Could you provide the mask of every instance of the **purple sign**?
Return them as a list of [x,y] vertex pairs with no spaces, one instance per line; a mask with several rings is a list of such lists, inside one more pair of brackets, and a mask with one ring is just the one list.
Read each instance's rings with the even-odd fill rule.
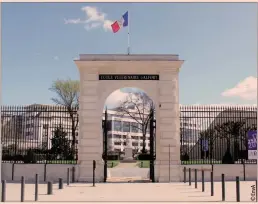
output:
[[202,147],[203,151],[207,152],[208,150],[208,146],[209,146],[208,144],[208,140],[202,140]]
[[248,131],[248,150],[257,150],[257,131]]

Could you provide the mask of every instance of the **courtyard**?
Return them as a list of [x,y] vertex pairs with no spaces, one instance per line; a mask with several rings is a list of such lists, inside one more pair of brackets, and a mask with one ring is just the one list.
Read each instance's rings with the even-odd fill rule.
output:
[[[68,186],[64,183],[64,189],[58,190],[58,184],[54,184],[53,189],[53,195],[47,195],[47,184],[39,184],[39,202],[70,202],[74,201],[95,202],[137,202],[165,202],[172,201],[177,202],[181,201],[188,202],[221,202],[221,182],[214,182],[214,196],[210,196],[210,182],[205,182],[205,192],[201,192],[201,183],[198,183],[198,188],[194,189],[194,182],[191,187],[186,183],[112,183],[97,183],[94,188],[91,183],[73,183]],[[16,183],[7,183],[7,187],[6,202],[20,202],[20,184]],[[240,202],[251,202],[252,185],[255,185],[255,182],[249,181],[248,182],[240,181]],[[235,182],[226,182],[226,202],[232,202],[236,201],[236,186]],[[34,184],[25,184],[25,202],[30,202],[34,201]]]

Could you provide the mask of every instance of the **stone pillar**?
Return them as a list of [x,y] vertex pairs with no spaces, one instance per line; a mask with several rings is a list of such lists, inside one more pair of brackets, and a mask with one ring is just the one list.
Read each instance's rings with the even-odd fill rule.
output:
[[[158,116],[157,125],[157,154],[155,169],[155,175],[156,179],[160,182],[169,182],[169,176],[171,181],[175,182],[180,180],[180,115],[178,93],[178,72],[175,70],[171,71],[164,71],[160,73],[159,90],[159,105],[157,111]],[[170,152],[169,150],[169,144],[170,145]],[[169,157],[169,152],[171,153]],[[168,161],[170,157],[170,162]],[[168,173],[170,169],[170,174]]]
[[92,174],[93,160],[96,160],[96,182],[103,181],[104,177],[104,167],[102,159],[103,148],[102,147],[103,138],[102,127],[102,110],[103,109],[99,110],[98,101],[99,101],[98,94],[98,73],[88,73],[86,69],[81,71],[80,87],[84,87],[80,93],[80,99],[79,122],[80,120],[79,129],[78,159],[79,168],[78,177],[78,181],[83,182],[92,182]]

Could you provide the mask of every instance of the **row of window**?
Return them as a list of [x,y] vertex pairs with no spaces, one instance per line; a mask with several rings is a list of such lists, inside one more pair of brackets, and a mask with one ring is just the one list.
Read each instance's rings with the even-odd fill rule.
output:
[[[126,142],[121,143],[123,142],[114,142],[114,145],[119,145],[119,147],[122,143],[124,147],[125,145],[126,147]],[[137,148],[138,144],[137,142],[133,142],[132,144],[135,148],[136,146]],[[143,146],[143,144],[141,141],[140,146]],[[146,143],[146,148],[148,145],[148,143]]]
[[[113,130],[115,131],[126,132],[130,132],[137,133],[142,132],[141,129],[141,125],[135,122],[118,121],[114,120],[113,123]],[[147,129],[147,132],[149,132],[149,126]]]
[[[127,136],[125,135],[119,135],[113,134],[115,135],[108,135],[108,138],[112,139],[110,138],[119,139],[126,139]],[[136,140],[143,139],[143,136],[131,136],[131,140],[132,139]],[[145,137],[148,138],[149,138],[149,134],[148,136]]]

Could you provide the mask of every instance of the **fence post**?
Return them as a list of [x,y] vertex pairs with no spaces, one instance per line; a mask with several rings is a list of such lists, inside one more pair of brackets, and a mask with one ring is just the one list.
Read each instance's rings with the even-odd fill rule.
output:
[[1,202],[5,202],[6,200],[6,180],[2,180],[2,191]]
[[195,169],[195,188],[197,188],[197,169]]
[[191,186],[191,168],[189,168],[189,186]]
[[36,174],[35,177],[35,201],[38,201],[38,174]]
[[70,168],[68,168],[67,171],[67,184],[69,187],[70,183]]
[[14,179],[14,173],[15,163],[13,163],[12,166],[12,182]]
[[23,175],[21,178],[21,202],[24,202],[24,198],[25,188],[25,180]]
[[239,178],[237,175],[236,180],[236,202],[240,202],[240,187]]
[[205,190],[204,176],[204,170],[202,170],[202,192],[206,191]]
[[210,172],[211,180],[211,196],[214,196],[214,186],[213,175],[213,171]]
[[46,181],[47,177],[46,179],[47,175],[47,164],[45,162],[44,167],[44,182],[46,182]]
[[93,187],[95,187],[95,172],[96,166],[96,162],[97,161],[93,160]]
[[184,183],[186,183],[186,168],[185,166],[183,171],[184,175]]
[[63,179],[61,178],[59,178],[59,189],[63,189]]
[[73,165],[72,170],[72,183],[75,183],[75,167]]
[[49,181],[47,187],[47,193],[48,195],[52,195],[53,193],[52,183],[53,182]]
[[244,181],[246,181],[246,174],[245,161],[243,159],[243,173]]
[[222,180],[222,201],[225,201],[225,178],[223,173],[221,176],[222,177],[221,182]]

